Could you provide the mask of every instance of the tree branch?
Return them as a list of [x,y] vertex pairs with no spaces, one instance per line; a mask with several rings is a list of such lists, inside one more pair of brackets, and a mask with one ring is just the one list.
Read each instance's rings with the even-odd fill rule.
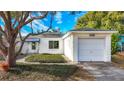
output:
[[4,45],[7,45],[3,43],[3,39],[4,38],[0,37],[0,48],[3,49],[7,48],[8,47]]
[[0,33],[1,31],[4,35],[5,33],[1,26],[0,27]]
[[19,18],[21,20],[23,17],[23,13],[25,12],[21,12],[21,16],[20,18],[19,12],[15,12],[15,14],[16,14],[14,19],[16,20],[14,21],[12,26],[14,27],[18,21],[19,24]]
[[26,12],[22,14],[24,14],[24,18],[23,16],[18,22],[18,24],[15,29],[15,33],[18,34],[18,31],[24,26],[22,26],[28,17],[30,12]]
[[23,47],[25,40],[32,34],[28,34],[22,41],[21,39],[21,45],[18,51],[15,56],[16,57],[19,55]]
[[6,33],[2,28],[0,25],[0,31],[5,37],[6,38],[7,38],[7,34]]
[[20,28],[23,28],[21,27],[35,20],[42,19],[46,17],[48,13],[49,12],[46,12],[42,15],[37,17],[33,17],[28,20],[25,22],[23,22],[25,23],[21,25]]
[[5,24],[7,24],[7,22],[8,24],[7,19],[3,11],[0,11],[0,15],[2,18]]
[[[22,49],[26,39],[31,35],[37,35],[42,34],[47,32],[52,28],[52,24],[54,16],[55,15],[51,15],[50,25],[48,29],[45,31],[40,32],[33,34],[34,33],[29,33],[23,40],[22,37],[20,37],[21,43],[21,45],[18,51],[15,56],[17,57],[20,53]],[[20,35],[21,36],[21,33],[19,33]]]
[[19,32],[19,36],[21,41],[23,41],[22,36],[20,30]]

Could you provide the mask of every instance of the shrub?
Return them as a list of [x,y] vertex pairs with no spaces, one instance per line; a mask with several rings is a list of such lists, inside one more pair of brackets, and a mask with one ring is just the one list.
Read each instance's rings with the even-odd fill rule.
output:
[[30,62],[35,62],[48,63],[63,63],[67,61],[61,56],[63,55],[57,54],[34,54],[30,56],[25,59],[25,61]]
[[42,55],[51,55],[53,54],[47,53],[42,53]]
[[119,34],[113,34],[112,37],[112,43],[111,41],[112,45],[111,43],[112,50],[111,48],[111,53],[114,54],[117,52],[119,47],[118,42],[120,38],[119,39]]

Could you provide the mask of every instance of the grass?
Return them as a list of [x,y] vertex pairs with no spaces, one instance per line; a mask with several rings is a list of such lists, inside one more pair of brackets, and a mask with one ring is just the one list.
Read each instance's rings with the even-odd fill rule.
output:
[[112,60],[113,64],[121,68],[124,68],[124,56],[121,56],[116,54],[112,56]]
[[93,80],[93,77],[88,74],[90,73],[86,72],[88,71],[82,70],[78,67],[75,65],[49,65],[33,64],[26,64],[22,63],[24,64],[20,63],[22,64],[17,64],[17,66],[13,68],[12,68],[7,72],[0,72],[0,80],[19,80],[23,81],[28,80],[26,81],[34,80],[39,81],[39,80],[43,81],[56,80],[54,81],[60,80],[64,80],[62,81],[67,80]]
[[65,63],[66,61],[63,57],[62,55],[58,54],[35,54],[28,56],[25,60],[25,61],[30,62],[35,62],[48,63]]

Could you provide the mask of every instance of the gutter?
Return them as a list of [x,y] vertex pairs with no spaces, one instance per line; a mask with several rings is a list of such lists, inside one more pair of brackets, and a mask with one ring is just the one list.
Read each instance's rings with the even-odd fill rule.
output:
[[71,32],[67,32],[62,38],[63,39],[67,37],[72,34],[93,34],[91,33],[98,34],[111,34],[118,33],[118,31],[69,31]]

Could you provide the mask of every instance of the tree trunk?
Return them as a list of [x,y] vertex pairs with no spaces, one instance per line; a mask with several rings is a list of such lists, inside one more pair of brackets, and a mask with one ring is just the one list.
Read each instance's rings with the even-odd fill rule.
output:
[[8,52],[7,56],[6,61],[9,65],[11,67],[15,66],[16,64],[15,49],[15,46],[9,46],[8,48]]

